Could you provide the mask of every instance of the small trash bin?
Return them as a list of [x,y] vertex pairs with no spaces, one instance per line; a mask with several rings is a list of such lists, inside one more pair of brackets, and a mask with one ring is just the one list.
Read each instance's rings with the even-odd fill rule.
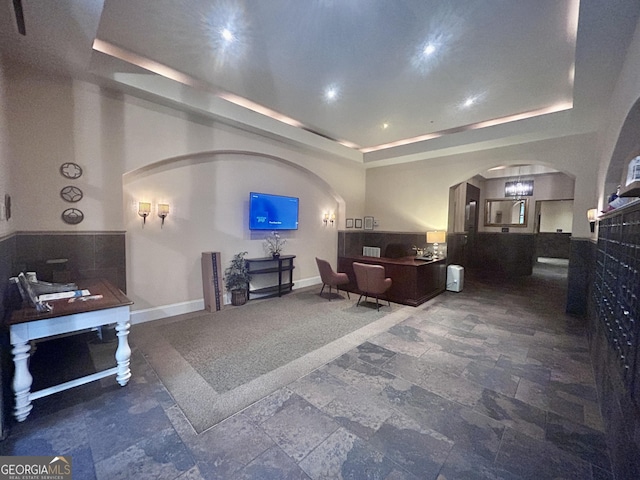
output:
[[463,289],[464,277],[464,267],[457,265],[449,265],[447,269],[447,275],[446,290],[455,292],[459,292]]

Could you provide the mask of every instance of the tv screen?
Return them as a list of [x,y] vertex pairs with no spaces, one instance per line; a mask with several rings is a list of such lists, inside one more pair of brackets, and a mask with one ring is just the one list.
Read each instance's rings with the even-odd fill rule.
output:
[[298,215],[299,199],[295,197],[282,196],[270,194],[251,192],[249,213],[250,217],[249,228],[252,230],[294,230],[298,229]]

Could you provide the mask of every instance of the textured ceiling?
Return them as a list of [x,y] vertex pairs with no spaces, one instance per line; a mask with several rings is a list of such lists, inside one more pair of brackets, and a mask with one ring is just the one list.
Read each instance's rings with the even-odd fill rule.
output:
[[[123,86],[176,101],[176,94],[167,93],[177,84],[194,90],[189,107],[220,117],[229,116],[219,99],[241,105],[327,138],[336,140],[378,161],[386,156],[410,157],[415,152],[429,150],[428,142],[450,145],[468,143],[463,133],[483,127],[492,146],[501,143],[490,125],[510,122],[524,118],[554,112],[571,112],[570,122],[563,122],[539,134],[541,138],[593,130],[603,102],[607,102],[636,24],[640,3],[635,0],[522,0],[474,0],[445,2],[440,0],[113,0],[86,2],[79,0],[23,0],[27,36],[18,35],[9,1],[0,6],[0,50],[4,56],[78,76],[90,74],[109,81],[112,87]],[[327,99],[328,90],[333,88],[334,96]],[[164,72],[172,81],[156,75]]]

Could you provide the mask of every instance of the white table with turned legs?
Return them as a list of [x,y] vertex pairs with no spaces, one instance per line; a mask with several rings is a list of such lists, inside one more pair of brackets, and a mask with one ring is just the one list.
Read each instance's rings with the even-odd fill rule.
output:
[[[12,386],[15,394],[15,404],[14,417],[20,422],[25,420],[32,409],[32,401],[49,395],[113,375],[121,386],[125,386],[131,377],[130,364],[131,350],[128,343],[128,337],[130,326],[130,306],[132,302],[121,291],[106,280],[88,280],[80,285],[82,289],[88,289],[92,296],[101,294],[102,298],[94,298],[84,301],[70,302],[66,299],[49,302],[53,307],[52,312],[40,313],[33,308],[26,307],[12,313],[7,323],[10,329],[10,339],[15,369]],[[116,324],[117,347],[115,352],[116,366],[105,370],[101,371],[35,392],[31,392],[33,378],[29,370],[29,361],[31,346],[31,341],[75,332],[79,332],[109,324]]]

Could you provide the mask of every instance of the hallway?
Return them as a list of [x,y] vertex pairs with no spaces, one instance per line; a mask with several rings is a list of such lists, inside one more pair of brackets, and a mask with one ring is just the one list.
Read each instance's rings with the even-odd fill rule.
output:
[[0,455],[71,455],[75,479],[341,479],[539,479],[556,478],[613,480],[599,410],[583,320],[564,315],[567,266],[551,261],[537,263],[532,277],[499,281],[467,277],[462,292],[446,292],[416,309],[410,318],[197,436],[149,366],[133,345],[132,369],[135,374],[127,388],[119,388],[110,378],[36,401],[30,417],[22,424],[13,424],[10,436],[0,444]]

